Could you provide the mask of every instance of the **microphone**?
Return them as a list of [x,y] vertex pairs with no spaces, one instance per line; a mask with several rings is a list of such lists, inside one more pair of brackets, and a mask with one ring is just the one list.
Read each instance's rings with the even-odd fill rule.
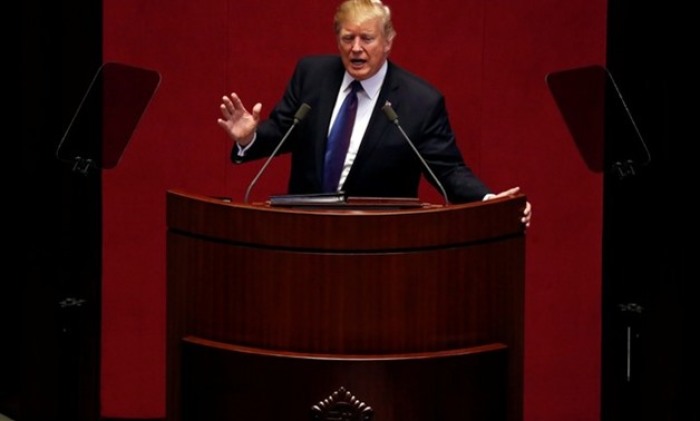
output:
[[449,201],[445,189],[415,146],[399,123],[398,117],[388,100],[382,108],[382,110],[390,121],[396,125],[406,141],[412,149],[439,189],[444,199],[445,206],[449,205]]
[[248,204],[248,198],[253,187],[256,183],[269,164],[298,123],[304,119],[310,110],[311,108],[307,103],[303,103],[294,115],[293,123],[283,136],[281,140],[261,168],[247,188],[244,199],[244,203]]

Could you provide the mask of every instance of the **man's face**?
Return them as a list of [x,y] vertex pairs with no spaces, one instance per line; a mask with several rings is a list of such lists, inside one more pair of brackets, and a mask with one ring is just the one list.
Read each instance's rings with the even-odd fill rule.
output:
[[338,46],[343,63],[348,73],[357,80],[363,80],[375,75],[386,60],[392,45],[392,40],[387,39],[382,31],[380,18],[374,18],[359,22],[344,22],[338,34]]

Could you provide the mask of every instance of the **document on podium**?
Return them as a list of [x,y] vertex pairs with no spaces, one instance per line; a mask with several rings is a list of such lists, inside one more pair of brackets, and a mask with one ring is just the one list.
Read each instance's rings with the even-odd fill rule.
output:
[[276,195],[270,196],[269,201],[270,206],[285,207],[326,207],[349,208],[363,208],[367,209],[376,208],[415,208],[427,206],[417,198],[391,197],[370,197],[348,196],[343,192],[333,192],[331,193]]

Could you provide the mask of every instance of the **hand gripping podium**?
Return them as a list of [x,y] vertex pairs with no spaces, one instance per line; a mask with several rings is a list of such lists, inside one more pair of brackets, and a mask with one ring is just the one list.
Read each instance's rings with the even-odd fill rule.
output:
[[523,196],[459,205],[426,205],[412,209],[370,208],[275,208],[266,203],[240,204],[220,199],[170,189],[167,200],[167,420],[171,421],[375,420],[382,421],[522,420],[525,234],[520,219],[526,201]]

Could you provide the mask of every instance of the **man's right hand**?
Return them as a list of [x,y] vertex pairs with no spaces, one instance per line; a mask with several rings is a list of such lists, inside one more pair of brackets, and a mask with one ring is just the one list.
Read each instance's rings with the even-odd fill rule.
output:
[[262,107],[262,103],[256,103],[253,108],[251,113],[246,110],[237,94],[235,92],[228,96],[223,96],[220,107],[223,117],[217,120],[218,125],[224,129],[231,138],[241,146],[245,146],[253,140],[254,134],[259,121]]

